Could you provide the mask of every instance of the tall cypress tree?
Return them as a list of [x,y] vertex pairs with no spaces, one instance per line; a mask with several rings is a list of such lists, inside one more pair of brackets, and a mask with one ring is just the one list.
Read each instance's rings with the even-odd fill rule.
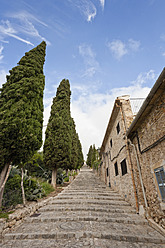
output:
[[91,167],[92,167],[92,159],[93,149],[92,145],[91,145],[88,152],[87,157],[87,165]]
[[77,165],[76,169],[81,168],[84,162],[84,159],[82,149],[81,142],[80,142],[78,134],[77,135],[77,142],[78,154],[78,158]]
[[72,140],[72,124],[70,112],[70,96],[71,94],[69,81],[65,79],[61,81],[61,82],[57,90],[56,96],[53,100],[53,103],[51,109],[51,114],[48,123],[47,127],[43,153],[44,155],[44,159],[45,165],[52,169],[52,185],[56,188],[56,180],[57,168],[61,167],[65,169],[69,167],[71,163]]
[[7,82],[2,87],[0,95],[0,173],[0,187],[2,186],[9,166],[9,164],[18,164],[27,162],[34,152],[40,148],[42,144],[43,109],[43,93],[45,82],[45,78],[43,74],[43,67],[45,59],[45,54],[46,44],[43,40],[41,44],[28,52],[22,57],[17,66],[10,70],[10,74],[7,78]]
[[72,138],[72,142],[71,157],[71,163],[68,169],[73,170],[71,169],[75,169],[77,168],[78,158],[78,146],[77,135],[76,130],[75,123],[73,118],[71,118],[72,123],[71,127],[72,127],[71,129],[72,133],[71,131]]

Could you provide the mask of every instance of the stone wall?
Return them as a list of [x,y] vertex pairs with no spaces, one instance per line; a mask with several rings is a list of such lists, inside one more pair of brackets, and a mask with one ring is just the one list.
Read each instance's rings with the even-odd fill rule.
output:
[[18,207],[19,208],[15,210],[14,213],[10,214],[8,219],[0,219],[0,235],[1,237],[4,233],[8,232],[15,227],[21,224],[24,219],[28,216],[30,216],[34,214],[38,209],[46,205],[52,200],[53,200],[53,197],[50,197],[44,200],[39,201],[41,202],[33,202],[29,203],[25,208],[23,205]]
[[[165,171],[165,138],[163,141],[162,137],[165,135],[165,90],[162,95],[155,100],[153,105],[150,111],[141,122],[139,126],[136,131],[136,135],[131,139],[136,148],[136,150],[140,164],[141,172],[148,206],[147,210],[147,214],[153,218],[155,222],[165,228],[165,202],[162,201],[162,199],[157,181],[154,170],[163,166]],[[131,157],[133,165],[135,177],[135,182],[137,186],[137,190],[138,194],[139,204],[146,208],[142,191],[137,164],[135,156],[135,152],[133,148],[131,148]]]
[[[105,177],[104,181],[108,186],[110,185],[114,190],[119,192],[129,203],[135,207],[135,197],[133,185],[131,175],[131,167],[128,155],[127,148],[127,142],[125,138],[126,130],[130,124],[133,118],[133,115],[131,109],[130,102],[128,97],[119,97],[115,102],[114,108],[111,116],[109,126],[106,133],[106,141],[104,145],[104,149],[102,149],[102,160],[103,162],[102,167],[102,171],[104,171],[104,177]],[[127,171],[124,175],[122,175],[121,162],[125,159],[126,163]],[[117,163],[118,175],[116,175],[115,170],[115,163]],[[117,125],[119,129],[117,130]],[[103,175],[102,178],[103,180]]]

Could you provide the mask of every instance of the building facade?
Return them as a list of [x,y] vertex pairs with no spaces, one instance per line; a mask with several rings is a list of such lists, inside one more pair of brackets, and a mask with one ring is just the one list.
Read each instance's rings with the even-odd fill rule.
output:
[[99,175],[104,182],[122,195],[125,199],[127,201],[136,208],[137,213],[144,214],[148,219],[152,218],[161,227],[165,228],[165,69],[164,69],[141,107],[135,118],[133,116],[129,96],[118,97],[115,102],[101,147],[100,152],[102,160],[99,170],[98,169]]
[[138,201],[139,207],[142,207],[147,215],[153,218],[156,223],[165,228],[165,69],[164,69],[143,104],[140,110],[136,116],[130,127],[127,131],[127,138],[129,142],[129,146],[134,173],[135,182],[137,189]]
[[129,96],[123,96],[116,99],[104,138],[100,151],[101,157],[102,157],[102,161],[99,174],[102,180],[109,186],[120,193],[124,198],[134,206],[136,206],[135,195],[135,189],[133,183],[132,176],[132,170],[130,161],[130,157],[128,149],[128,146],[126,138],[126,131],[130,125],[133,119],[133,115],[130,103]]

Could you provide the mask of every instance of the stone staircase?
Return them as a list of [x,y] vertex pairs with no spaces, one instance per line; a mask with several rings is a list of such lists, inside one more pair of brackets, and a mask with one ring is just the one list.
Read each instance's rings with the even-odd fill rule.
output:
[[59,247],[73,248],[80,247],[98,248],[129,247],[157,247],[161,248],[165,247],[165,237],[149,226],[147,220],[136,214],[136,211],[125,201],[121,198],[119,194],[108,188],[95,176],[91,170],[86,167],[83,167],[80,173],[70,185],[50,202],[47,206],[40,208],[38,212],[32,216],[26,218],[24,222],[11,233],[6,233],[1,247],[6,248],[22,247],[24,248],[28,247],[38,248],[47,247],[45,248]]

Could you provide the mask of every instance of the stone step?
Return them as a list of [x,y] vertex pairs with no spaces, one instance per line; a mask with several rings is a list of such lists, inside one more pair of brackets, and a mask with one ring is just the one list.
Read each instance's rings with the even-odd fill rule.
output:
[[148,222],[145,220],[140,220],[136,218],[135,219],[133,218],[117,217],[119,218],[114,217],[114,218],[107,217],[89,216],[82,216],[82,215],[80,216],[73,217],[69,216],[61,216],[55,217],[53,216],[49,217],[45,217],[29,218],[25,221],[28,223],[40,223],[40,224],[44,222],[47,223],[51,223],[59,221],[79,221],[84,221],[101,222],[122,223],[126,224],[143,225],[148,225]]
[[38,210],[35,215],[26,218],[26,219],[21,225],[16,227],[12,232],[4,234],[4,243],[2,244],[2,248],[27,248],[31,247],[40,248],[64,248],[74,248],[78,247],[95,248],[133,248],[131,247],[144,248],[163,248],[165,244],[165,238],[159,233],[148,225],[148,222],[142,217],[136,214],[136,210],[131,207],[118,193],[107,187],[86,167],[84,172],[84,168],[74,181],[57,196],[46,205]]
[[91,199],[89,200],[98,200],[100,201],[105,200],[109,200],[113,201],[111,200],[123,201],[123,199],[121,197],[117,196],[111,196],[113,197],[105,196],[93,196],[92,194],[90,195],[73,195],[61,194],[63,195],[59,195],[55,198],[57,199],[64,200],[70,199],[69,200],[73,199],[72,200],[74,199],[83,200]]
[[148,223],[145,219],[137,214],[133,213],[121,212],[112,212],[90,211],[78,210],[74,212],[74,211],[67,210],[63,211],[58,211],[58,214],[56,210],[54,211],[49,211],[37,212],[33,215],[28,218],[28,220],[30,219],[47,218],[62,217],[66,218],[67,217],[71,218],[80,217],[93,217],[106,219],[111,218],[124,218],[134,220],[140,220]]
[[51,201],[50,200],[50,204],[56,205],[60,204],[64,205],[68,204],[73,205],[80,205],[78,204],[87,205],[98,205],[102,206],[102,205],[110,206],[112,205],[129,206],[131,205],[127,202],[121,200],[121,201],[114,200],[104,201],[106,200],[101,201],[89,200],[90,199],[83,200],[79,199],[73,200],[74,199],[62,200],[64,199],[60,200],[59,198],[57,198],[55,199]]
[[141,242],[131,241],[127,241],[119,240],[121,236],[117,236],[116,239],[111,240],[102,238],[103,239],[93,238],[74,238],[62,239],[58,240],[53,238],[54,239],[41,239],[15,240],[11,240],[4,243],[3,248],[33,248],[31,247],[40,248],[65,248],[63,247],[70,248],[76,248],[80,247],[87,248],[102,248],[100,247],[106,248],[110,247],[114,248],[131,248],[135,247],[142,248],[164,248],[164,244],[158,243]]
[[85,238],[93,238],[110,240],[120,241],[135,242],[136,244],[140,242],[144,244],[150,243],[151,244],[158,244],[162,245],[165,244],[165,239],[159,238],[153,236],[151,237],[143,235],[143,236],[128,234],[123,235],[123,234],[111,232],[96,232],[86,231],[76,232],[70,231],[68,232],[48,232],[34,233],[36,232],[30,233],[24,233],[6,234],[5,237],[5,241],[10,240],[30,240],[36,239],[39,240],[45,239],[49,240],[51,239],[58,240],[67,239],[69,240],[74,238],[78,239]]
[[40,208],[40,212],[53,211],[71,211],[91,211],[109,213],[136,213],[136,210],[133,209],[128,206],[120,206],[120,208],[115,206],[114,206],[110,208],[95,206],[83,206],[81,205],[77,206],[65,205],[67,206],[57,205],[49,205],[42,208]]
[[100,191],[100,192],[92,190],[82,190],[84,191],[80,190],[75,190],[77,191],[69,190],[67,187],[67,189],[65,188],[60,194],[76,195],[77,193],[79,194],[83,194],[81,195],[89,193],[88,194],[100,195],[115,196],[115,195],[120,196],[117,192],[105,190],[106,191]]
[[91,193],[87,192],[73,192],[69,191],[71,192],[62,191],[57,197],[62,195],[63,196],[69,196],[67,197],[72,196],[80,196],[84,197],[82,196],[98,197],[115,197],[113,198],[117,197],[122,198],[119,194],[110,194],[104,193],[90,192]]

